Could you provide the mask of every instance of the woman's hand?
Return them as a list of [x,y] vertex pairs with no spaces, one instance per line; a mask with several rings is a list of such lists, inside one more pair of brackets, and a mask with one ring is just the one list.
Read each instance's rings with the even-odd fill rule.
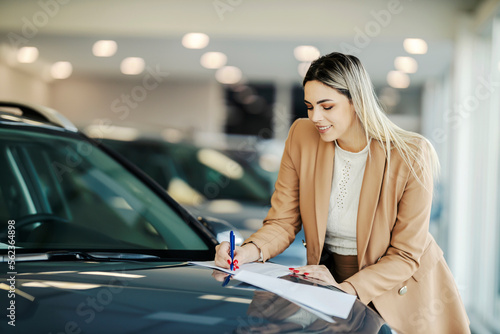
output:
[[347,282],[337,283],[331,273],[325,265],[307,265],[302,267],[296,268],[288,268],[291,272],[297,275],[304,275],[305,277],[309,277],[321,280],[327,284],[334,286],[347,293],[357,296],[357,292],[351,284]]
[[[258,260],[260,256],[260,252],[258,248],[252,242],[241,247],[235,245],[234,258],[234,268],[239,270],[239,265],[246,263],[251,262]],[[223,242],[216,246],[215,265],[224,268],[229,269],[231,264],[230,249],[230,244],[224,240]]]
[[212,277],[217,281],[221,282],[225,282],[224,281],[229,274],[230,276],[230,274],[223,272],[219,270],[214,269],[212,273]]
[[289,268],[291,272],[298,275],[302,275],[313,278],[321,280],[326,284],[336,286],[334,287],[339,287],[339,284],[336,282],[331,273],[325,265],[307,265],[302,267],[296,268]]

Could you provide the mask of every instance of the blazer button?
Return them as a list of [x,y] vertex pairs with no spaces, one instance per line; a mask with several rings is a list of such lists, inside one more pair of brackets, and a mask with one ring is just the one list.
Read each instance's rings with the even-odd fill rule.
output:
[[398,293],[400,294],[398,295],[404,296],[402,295],[406,294],[407,290],[407,286],[403,286],[403,287],[399,289]]

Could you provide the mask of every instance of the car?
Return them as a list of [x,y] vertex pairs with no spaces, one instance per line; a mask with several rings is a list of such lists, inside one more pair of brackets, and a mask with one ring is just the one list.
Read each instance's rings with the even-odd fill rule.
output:
[[[95,139],[112,149],[137,166],[152,178],[172,196],[194,215],[224,220],[235,226],[244,238],[248,237],[262,226],[263,221],[270,207],[270,199],[274,189],[264,171],[257,169],[252,163],[257,159],[248,154],[244,155],[234,151],[230,153],[208,147],[199,147],[187,142],[178,142],[174,143],[155,138],[141,138],[130,141],[105,138]],[[303,231],[300,231],[291,245],[281,254],[273,258],[273,262],[290,266],[301,266],[307,264],[306,251],[303,242],[305,238]]]
[[[195,333],[314,332],[390,333],[390,328],[377,313],[357,300],[346,319],[333,317],[328,322],[293,302],[235,279],[220,283],[221,271],[193,265],[190,261],[204,261],[213,259],[215,246],[218,242],[205,223],[195,218],[144,173],[112,151],[87,137],[59,113],[47,108],[18,103],[0,101],[0,216],[0,308],[3,312],[0,328],[1,333]],[[324,289],[337,289],[303,277],[284,275],[283,279]]]

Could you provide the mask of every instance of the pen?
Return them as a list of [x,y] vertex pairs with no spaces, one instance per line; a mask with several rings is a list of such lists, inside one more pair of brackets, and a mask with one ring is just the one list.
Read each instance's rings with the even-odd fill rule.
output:
[[231,274],[228,274],[224,281],[222,285],[222,287],[225,287],[229,282],[231,278]]
[[234,232],[232,230],[230,233],[230,255],[231,259],[230,270],[233,271],[234,263],[233,265],[234,258],[235,240]]

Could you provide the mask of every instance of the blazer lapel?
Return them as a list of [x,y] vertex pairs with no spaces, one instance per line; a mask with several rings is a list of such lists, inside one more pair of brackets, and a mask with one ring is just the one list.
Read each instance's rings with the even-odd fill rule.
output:
[[357,249],[358,263],[360,270],[364,264],[364,260],[371,232],[383,182],[386,163],[386,159],[384,151],[380,145],[379,141],[372,138],[370,148],[370,153],[367,159],[360,196],[357,218]]
[[318,237],[318,244],[312,245],[315,249],[311,250],[319,262],[324,242],[327,224],[330,197],[332,184],[333,174],[335,147],[334,142],[325,142],[320,139],[318,146],[316,159],[314,180],[315,192],[315,204],[316,222]]

